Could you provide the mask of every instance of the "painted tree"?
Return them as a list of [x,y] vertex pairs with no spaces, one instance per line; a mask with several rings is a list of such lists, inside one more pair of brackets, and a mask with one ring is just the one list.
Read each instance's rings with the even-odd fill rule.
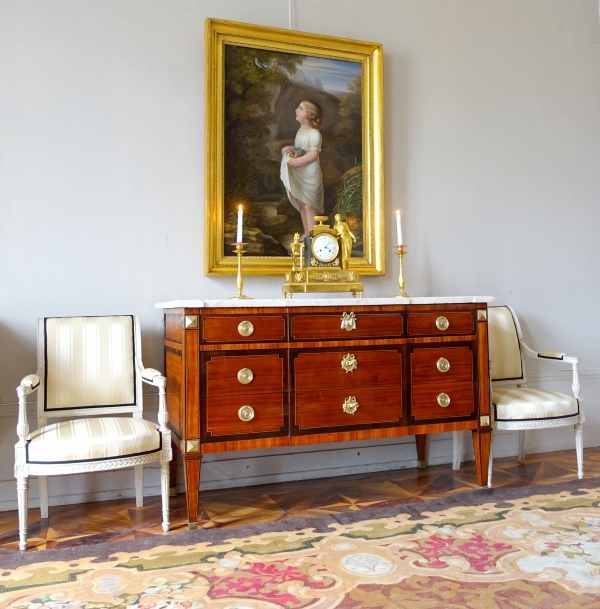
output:
[[274,95],[281,89],[289,85],[289,77],[296,73],[298,65],[305,59],[300,55],[228,45],[225,50],[224,164],[225,184],[225,218],[229,216],[240,202],[244,204],[247,220],[255,224],[260,223],[261,210],[252,204],[260,193],[260,180],[261,168],[270,155],[267,146],[270,135],[270,127],[277,119],[271,110]]

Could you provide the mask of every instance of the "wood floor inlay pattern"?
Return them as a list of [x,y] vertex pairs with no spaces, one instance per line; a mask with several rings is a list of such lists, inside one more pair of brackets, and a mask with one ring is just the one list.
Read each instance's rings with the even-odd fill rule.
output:
[[[449,464],[423,469],[407,469],[357,475],[200,492],[199,527],[212,528],[268,523],[293,518],[303,518],[419,502],[458,494],[478,488],[474,462],[464,463],[460,471],[454,472]],[[29,552],[41,550],[129,540],[187,531],[185,494],[171,497],[170,533],[162,533],[161,497],[144,497],[144,508],[135,508],[135,498],[76,505],[50,506],[48,519],[41,519],[37,508],[29,509]],[[530,455],[524,463],[518,463],[514,457],[498,459],[494,462],[494,487],[519,487],[534,486],[578,479],[574,450]],[[18,516],[16,511],[0,512],[0,554],[18,552]],[[584,450],[585,478],[600,476],[600,447]]]

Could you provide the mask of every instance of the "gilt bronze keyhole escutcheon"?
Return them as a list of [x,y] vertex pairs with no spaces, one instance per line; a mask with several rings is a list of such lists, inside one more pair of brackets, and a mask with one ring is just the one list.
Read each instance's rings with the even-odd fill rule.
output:
[[347,331],[351,331],[356,329],[356,318],[354,312],[347,313],[343,312],[341,320],[341,328]]
[[348,414],[354,415],[359,407],[359,403],[354,396],[350,396],[345,399],[342,407],[344,412]]
[[348,354],[343,357],[341,362],[341,366],[343,370],[347,373],[354,371],[357,367],[358,363],[356,357],[352,354]]

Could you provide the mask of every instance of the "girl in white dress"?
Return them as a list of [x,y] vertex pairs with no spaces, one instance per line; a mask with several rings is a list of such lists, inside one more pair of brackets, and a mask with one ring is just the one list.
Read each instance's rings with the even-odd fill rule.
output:
[[[303,100],[295,111],[297,120],[300,124],[293,147],[287,146],[282,149],[282,158],[280,176],[292,205],[301,212],[304,232],[300,239],[305,238],[313,227],[315,223],[314,216],[323,213],[324,194],[323,189],[323,182],[319,159],[322,139],[319,130],[322,126],[322,109],[317,102]],[[300,156],[296,156],[299,149],[306,152]]]

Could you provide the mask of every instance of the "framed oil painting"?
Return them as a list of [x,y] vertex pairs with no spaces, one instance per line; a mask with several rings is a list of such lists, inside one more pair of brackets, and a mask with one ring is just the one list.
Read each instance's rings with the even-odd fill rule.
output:
[[312,227],[314,215],[326,215],[331,226],[337,213],[355,236],[349,267],[364,275],[382,275],[385,271],[383,216],[383,58],[380,44],[231,22],[207,19],[205,31],[206,114],[205,120],[205,273],[211,275],[236,274],[237,258],[234,247],[239,205],[243,208],[244,274],[282,275],[291,268],[290,246],[296,233],[303,235]]

